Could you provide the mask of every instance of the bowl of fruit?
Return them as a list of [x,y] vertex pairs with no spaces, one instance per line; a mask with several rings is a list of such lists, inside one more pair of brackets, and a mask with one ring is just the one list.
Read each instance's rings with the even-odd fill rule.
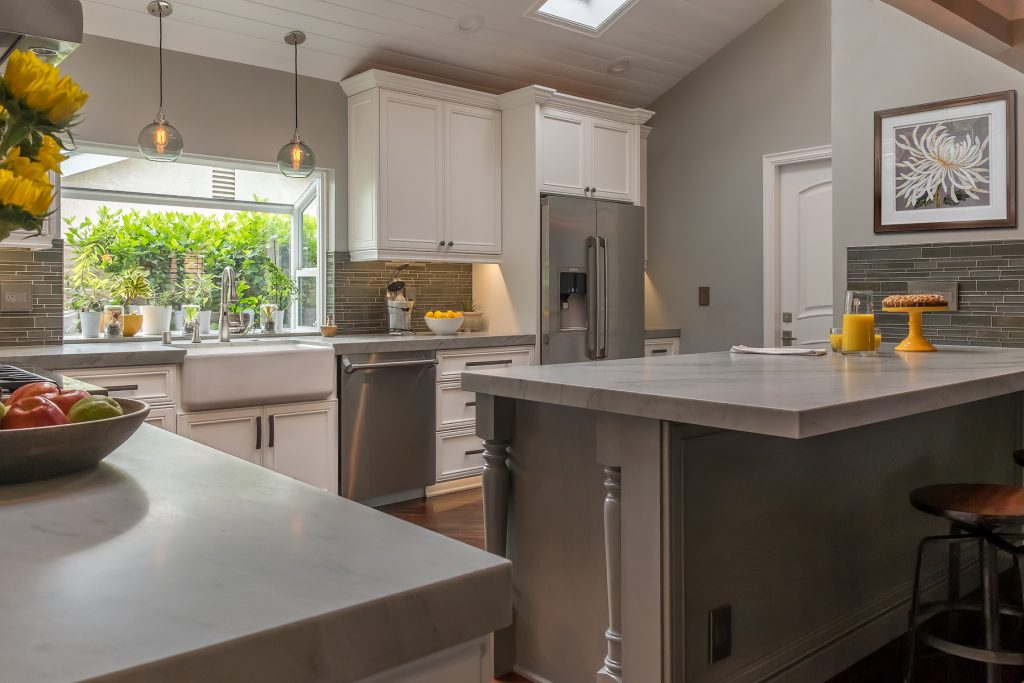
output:
[[77,472],[96,465],[127,440],[145,420],[151,410],[146,403],[134,400],[95,396],[81,390],[62,391],[52,382],[38,382],[18,388],[0,406],[0,484],[12,484],[51,478]]
[[455,335],[461,327],[464,321],[463,313],[449,310],[447,311],[428,311],[425,315],[425,321],[429,329],[436,335],[444,336]]

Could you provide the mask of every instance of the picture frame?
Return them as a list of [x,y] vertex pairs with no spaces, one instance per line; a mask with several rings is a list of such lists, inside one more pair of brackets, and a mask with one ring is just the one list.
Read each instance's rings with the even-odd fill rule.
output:
[[879,111],[874,114],[874,233],[880,233],[1016,227],[1016,90],[1006,91]]

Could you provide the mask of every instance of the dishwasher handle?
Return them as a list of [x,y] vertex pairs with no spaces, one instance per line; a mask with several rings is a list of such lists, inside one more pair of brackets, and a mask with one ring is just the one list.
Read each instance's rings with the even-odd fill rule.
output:
[[358,371],[364,370],[427,366],[436,365],[439,361],[435,358],[426,360],[413,360],[391,361],[368,363],[352,363],[347,359],[343,359],[343,366],[346,374],[351,374]]

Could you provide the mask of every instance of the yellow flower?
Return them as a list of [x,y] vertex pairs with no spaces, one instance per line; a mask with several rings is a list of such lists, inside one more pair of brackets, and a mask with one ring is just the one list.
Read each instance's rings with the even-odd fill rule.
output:
[[49,169],[41,163],[34,161],[28,157],[21,156],[19,147],[13,147],[8,153],[3,163],[3,167],[11,171],[16,175],[36,182],[40,182],[47,179],[47,173]]
[[49,171],[54,171],[60,174],[60,164],[68,158],[62,154],[62,150],[59,144],[52,136],[45,135],[37,156],[37,161],[45,167]]
[[12,171],[5,169],[0,169],[0,205],[13,205],[35,216],[40,216],[48,212],[53,196],[53,186],[47,181],[40,182],[16,175]]
[[40,60],[37,56],[30,52],[14,51],[8,59],[5,73],[2,80],[8,91],[38,113],[55,125],[67,125],[89,97],[68,77],[60,78],[59,69]]

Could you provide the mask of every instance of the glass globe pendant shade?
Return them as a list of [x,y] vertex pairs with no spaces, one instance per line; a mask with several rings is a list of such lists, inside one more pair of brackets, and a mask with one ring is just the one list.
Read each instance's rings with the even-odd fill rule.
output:
[[139,150],[147,160],[162,162],[174,162],[181,157],[184,145],[182,137],[178,130],[172,126],[161,112],[153,123],[143,128],[138,137]]
[[289,143],[282,147],[277,157],[278,167],[281,173],[288,177],[301,178],[309,177],[315,168],[316,160],[312,149],[308,146],[296,135]]

